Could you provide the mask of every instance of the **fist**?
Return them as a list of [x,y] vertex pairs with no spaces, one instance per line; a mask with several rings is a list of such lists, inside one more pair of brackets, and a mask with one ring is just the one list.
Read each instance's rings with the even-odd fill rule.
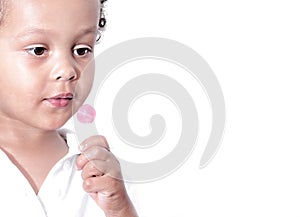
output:
[[119,161],[117,159],[110,151],[109,146],[104,136],[92,136],[82,142],[79,148],[82,153],[78,156],[76,163],[77,169],[82,171],[81,175],[83,180],[83,188],[89,194],[108,216],[131,216],[136,216],[134,209],[128,196],[125,187],[122,177]]

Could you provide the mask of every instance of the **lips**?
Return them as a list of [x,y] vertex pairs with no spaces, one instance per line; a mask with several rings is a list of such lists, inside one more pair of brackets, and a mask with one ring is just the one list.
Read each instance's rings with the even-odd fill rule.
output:
[[73,99],[73,94],[71,93],[61,93],[63,94],[59,94],[49,98],[45,98],[44,100],[51,104],[53,106],[59,108],[67,107]]

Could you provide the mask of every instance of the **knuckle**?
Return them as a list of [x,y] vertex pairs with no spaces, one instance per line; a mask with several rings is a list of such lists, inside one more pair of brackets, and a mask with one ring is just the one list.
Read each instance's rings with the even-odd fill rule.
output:
[[88,138],[94,141],[106,142],[106,138],[104,136],[100,135],[93,135],[95,136],[90,136],[92,137]]
[[100,146],[104,147],[109,150],[109,146],[107,140],[104,136],[100,135],[96,135],[92,136],[87,139],[83,142],[82,143],[81,148],[79,149],[84,150],[85,150],[90,148],[94,146]]
[[93,183],[92,179],[86,179],[88,180],[84,180],[83,185],[84,190],[87,192],[92,192],[94,184]]
[[89,161],[88,169],[91,170],[95,170],[95,164],[91,161],[90,163]]
[[86,165],[86,170],[85,171],[89,174],[95,171],[96,170],[95,166],[93,162],[89,162],[87,166]]
[[89,192],[91,187],[90,183],[88,181],[84,181],[83,184],[83,189],[87,192]]
[[93,148],[92,146],[92,151],[95,156],[99,156],[101,152],[101,151],[100,147],[96,146],[94,146]]
[[99,137],[98,135],[98,139],[101,143],[102,144],[106,146],[108,146],[108,144],[107,140],[104,136],[100,135]]

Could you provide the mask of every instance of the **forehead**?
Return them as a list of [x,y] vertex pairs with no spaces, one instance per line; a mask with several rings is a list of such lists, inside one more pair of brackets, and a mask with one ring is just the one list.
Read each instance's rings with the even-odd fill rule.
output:
[[75,28],[79,28],[89,26],[97,26],[98,20],[99,18],[100,4],[99,0],[10,0],[7,6],[6,10],[6,14],[5,18],[3,22],[5,27],[10,28],[10,30],[18,30],[20,31],[30,26],[41,29],[47,29],[55,31],[67,31]]

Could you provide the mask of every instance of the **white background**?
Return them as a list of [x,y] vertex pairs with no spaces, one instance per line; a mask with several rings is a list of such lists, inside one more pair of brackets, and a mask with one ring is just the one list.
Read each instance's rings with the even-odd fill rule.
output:
[[169,38],[185,44],[197,51],[208,63],[216,75],[225,95],[227,118],[226,129],[222,144],[216,156],[206,168],[199,170],[198,168],[203,148],[200,143],[187,162],[178,170],[166,178],[152,183],[135,185],[129,189],[141,217],[186,217],[234,216],[239,217],[252,216],[300,216],[300,186],[300,150],[299,146],[300,106],[300,87],[299,83],[300,63],[300,6],[297,0],[254,0],[250,1],[238,0],[212,0],[208,1],[198,0],[113,0],[109,0],[107,9],[108,17],[108,27],[104,37],[98,48],[98,52],[129,39],[151,36]]

